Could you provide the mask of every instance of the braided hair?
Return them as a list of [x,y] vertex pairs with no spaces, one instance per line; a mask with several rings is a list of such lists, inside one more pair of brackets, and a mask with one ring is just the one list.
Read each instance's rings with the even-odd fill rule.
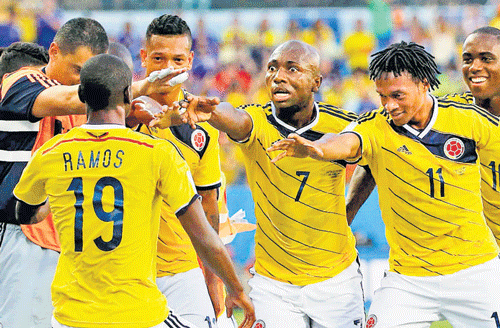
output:
[[440,73],[434,60],[434,56],[425,51],[423,46],[413,42],[407,43],[403,41],[391,45],[385,49],[371,55],[372,59],[369,66],[369,76],[371,80],[379,79],[383,73],[392,73],[396,76],[400,76],[403,72],[407,72],[417,81],[424,82],[428,82],[431,90],[437,89],[440,83],[436,76]]

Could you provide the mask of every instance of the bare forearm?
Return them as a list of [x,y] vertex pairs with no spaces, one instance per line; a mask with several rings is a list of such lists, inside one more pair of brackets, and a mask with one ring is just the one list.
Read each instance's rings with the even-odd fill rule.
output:
[[369,168],[367,166],[366,168],[358,165],[355,169],[350,183],[346,199],[346,204],[347,220],[349,225],[351,224],[360,208],[365,202],[375,187],[376,184],[374,179]]
[[50,208],[48,202],[40,205],[35,205],[35,206],[27,204],[21,201],[17,201],[15,212],[15,217],[19,224],[34,224],[43,221],[47,216],[50,212]]
[[213,126],[220,131],[227,133],[228,136],[234,140],[240,141],[246,139],[250,134],[252,127],[252,122],[250,116],[244,111],[235,109],[230,103],[220,103],[216,108],[208,122]]
[[329,161],[351,159],[359,157],[361,152],[360,146],[360,142],[358,137],[352,133],[340,134],[331,134],[329,133],[318,139],[315,143],[323,153],[322,160]]
[[65,86],[59,85],[47,89],[38,95],[32,107],[32,115],[40,118],[50,116],[80,114],[86,114],[86,106],[80,99],[78,95],[78,85],[72,86]]
[[211,189],[209,190],[198,190],[198,192],[202,198],[202,206],[206,217],[209,223],[212,227],[218,234],[219,230],[219,212],[217,198],[217,193],[218,195],[217,189]]
[[237,276],[229,254],[226,248],[213,228],[212,229],[204,216],[203,209],[199,201],[195,201],[183,215],[179,216],[179,219],[190,238],[195,249],[198,255],[206,266],[218,275],[223,281],[228,289],[236,293],[242,292],[243,288]]

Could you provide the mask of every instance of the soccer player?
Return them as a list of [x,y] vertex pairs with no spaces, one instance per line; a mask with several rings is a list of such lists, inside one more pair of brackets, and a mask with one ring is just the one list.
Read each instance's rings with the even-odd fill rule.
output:
[[220,275],[230,290],[227,301],[229,306],[240,305],[246,310],[246,328],[252,325],[253,308],[237,277],[226,249],[204,217],[199,197],[195,192],[187,165],[174,145],[169,142],[135,132],[125,127],[125,118],[130,108],[132,73],[126,64],[116,56],[103,54],[94,57],[85,63],[81,70],[80,98],[87,104],[88,123],[49,140],[36,152],[26,167],[13,193],[18,200],[15,219],[21,224],[36,223],[36,208],[48,200],[61,241],[61,254],[52,286],[52,296],[55,309],[51,327],[197,327],[169,313],[166,300],[155,284],[155,261],[160,207],[163,201],[169,202],[191,238],[202,259]]
[[[485,109],[490,113],[496,116],[500,116],[500,32],[497,28],[486,26],[473,31],[466,39],[463,46],[462,72],[465,81],[470,91],[460,94],[446,95],[445,99],[471,104],[475,104]],[[500,246],[500,193],[499,189],[500,167],[500,156],[494,152],[484,150],[479,152],[479,156],[481,163],[482,186],[481,186],[484,211],[487,223]],[[375,183],[368,167],[357,167],[351,180],[351,184],[349,188],[347,204],[348,217],[352,220],[360,207],[368,197],[375,186]]]
[[[162,204],[157,261],[157,282],[158,286],[178,315],[185,318],[199,327],[211,327],[216,325],[216,314],[224,314],[224,297],[215,284],[216,276],[209,270],[205,270],[207,283],[200,267],[195,249],[175,214],[174,209],[167,203]],[[172,142],[179,148],[189,166],[207,218],[214,229],[218,231],[219,220],[218,203],[218,189],[221,184],[221,172],[219,154],[218,131],[206,123],[202,123],[192,128],[187,123],[162,129],[145,125],[139,127],[140,131]],[[191,69],[194,54],[192,50],[192,38],[190,28],[179,16],[166,14],[154,19],[147,28],[145,46],[141,51],[142,64],[146,69],[146,75],[168,68],[179,69]],[[184,99],[182,84],[177,84],[164,92],[149,95],[162,105],[171,105],[175,101]]]
[[[68,115],[72,114],[85,114],[86,107],[78,98],[78,85],[80,78],[80,70],[85,61],[95,55],[107,51],[108,39],[104,29],[97,21],[86,18],[77,18],[68,21],[60,28],[49,49],[49,64],[41,69],[25,67],[5,77],[2,81],[0,100],[0,190],[2,196],[0,200],[0,322],[4,328],[31,327],[46,327],[50,325],[50,319],[53,307],[50,298],[50,284],[53,278],[59,250],[59,241],[51,217],[36,225],[28,225],[19,226],[14,218],[14,206],[15,202],[12,191],[31,155],[32,149],[36,149],[53,136],[85,122],[85,115]],[[164,79],[151,83],[146,80],[135,82],[132,87],[136,96],[163,89],[171,75]]]
[[257,221],[254,276],[248,281],[251,288],[250,296],[255,305],[257,322],[261,322],[261,327],[361,327],[364,319],[363,293],[354,236],[347,224],[344,199],[345,161],[319,162],[289,158],[277,165],[272,162],[265,149],[293,131],[312,141],[319,139],[326,133],[338,133],[356,119],[356,115],[329,105],[314,101],[314,93],[318,91],[322,80],[319,70],[320,58],[316,49],[300,41],[288,41],[277,47],[271,55],[267,64],[266,85],[272,101],[264,105],[246,105],[236,109],[226,102],[216,106],[217,99],[190,96],[187,112],[190,122],[207,120],[211,125],[224,132],[241,147],[244,154],[246,171],[254,202]]
[[269,148],[274,162],[289,157],[311,157],[322,160],[359,160],[362,165],[368,164],[378,185],[380,204],[390,250],[390,271],[386,273],[374,297],[366,327],[429,327],[433,321],[446,319],[455,327],[499,327],[500,292],[498,246],[484,219],[481,198],[480,167],[477,151],[484,149],[500,152],[499,119],[480,107],[434,98],[428,91],[438,86],[437,68],[432,56],[418,44],[401,42],[393,45],[375,54],[370,65],[370,77],[374,80],[383,106],[362,116],[341,134],[329,134],[314,143],[294,133]]
[[36,226],[19,226],[14,217],[14,208],[15,200],[12,191],[31,155],[31,151],[55,134],[71,128],[79,118],[75,116],[61,116],[56,119],[54,116],[78,113],[85,113],[85,105],[78,99],[77,86],[69,86],[79,82],[81,65],[92,56],[107,51],[108,39],[103,27],[96,21],[85,18],[77,18],[69,21],[61,27],[49,49],[49,64],[42,69],[25,67],[4,77],[2,81],[0,109],[0,193],[3,195],[0,200],[0,219],[1,223],[0,236],[0,322],[4,328],[33,327],[49,327],[53,308],[50,297],[50,288],[59,254],[59,241],[50,217]]

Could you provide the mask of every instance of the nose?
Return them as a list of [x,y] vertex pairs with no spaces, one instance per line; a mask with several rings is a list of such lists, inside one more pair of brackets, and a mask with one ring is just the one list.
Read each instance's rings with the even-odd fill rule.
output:
[[388,112],[391,112],[399,107],[397,102],[394,100],[390,98],[386,100],[382,100],[382,104]]
[[478,58],[479,59],[474,59],[470,65],[469,70],[473,72],[476,72],[481,70],[483,65],[482,64],[481,60]]
[[282,82],[285,80],[285,74],[284,69],[280,68],[276,70],[273,76],[273,82],[277,83]]

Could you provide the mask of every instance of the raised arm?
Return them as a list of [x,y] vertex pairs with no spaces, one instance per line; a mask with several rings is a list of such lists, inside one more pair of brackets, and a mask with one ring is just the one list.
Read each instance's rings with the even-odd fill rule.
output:
[[365,167],[358,165],[355,169],[350,182],[346,198],[346,208],[347,220],[349,225],[351,224],[360,208],[365,202],[375,187],[376,184],[374,179],[368,166]]
[[267,149],[268,152],[283,151],[271,160],[274,163],[286,157],[296,157],[301,158],[310,157],[319,160],[328,161],[352,159],[358,158],[361,154],[361,143],[359,137],[353,133],[333,134],[329,133],[314,142],[306,139],[296,134],[292,133],[288,137],[277,142]]
[[86,105],[80,101],[78,94],[78,89],[79,85],[68,86],[62,85],[58,85],[46,89],[39,94],[36,99],[31,110],[33,116],[40,118],[48,116],[68,115],[75,114],[86,114]]
[[203,208],[200,201],[197,200],[189,206],[185,212],[178,217],[185,230],[189,236],[198,255],[202,260],[204,264],[216,273],[223,281],[227,288],[226,304],[228,315],[232,316],[232,309],[237,306],[243,309],[245,313],[245,318],[239,328],[250,328],[255,320],[255,314],[253,305],[248,297],[244,292],[243,288],[237,276],[229,255],[226,248],[215,231],[210,225],[205,217]]
[[194,127],[194,124],[198,122],[206,121],[218,130],[226,133],[232,140],[241,141],[249,137],[253,126],[252,120],[249,114],[242,110],[235,109],[232,105],[226,102],[222,103],[219,103],[219,99],[215,97],[203,97],[191,95],[187,95],[187,101],[182,106],[187,109],[186,112],[187,122]]

